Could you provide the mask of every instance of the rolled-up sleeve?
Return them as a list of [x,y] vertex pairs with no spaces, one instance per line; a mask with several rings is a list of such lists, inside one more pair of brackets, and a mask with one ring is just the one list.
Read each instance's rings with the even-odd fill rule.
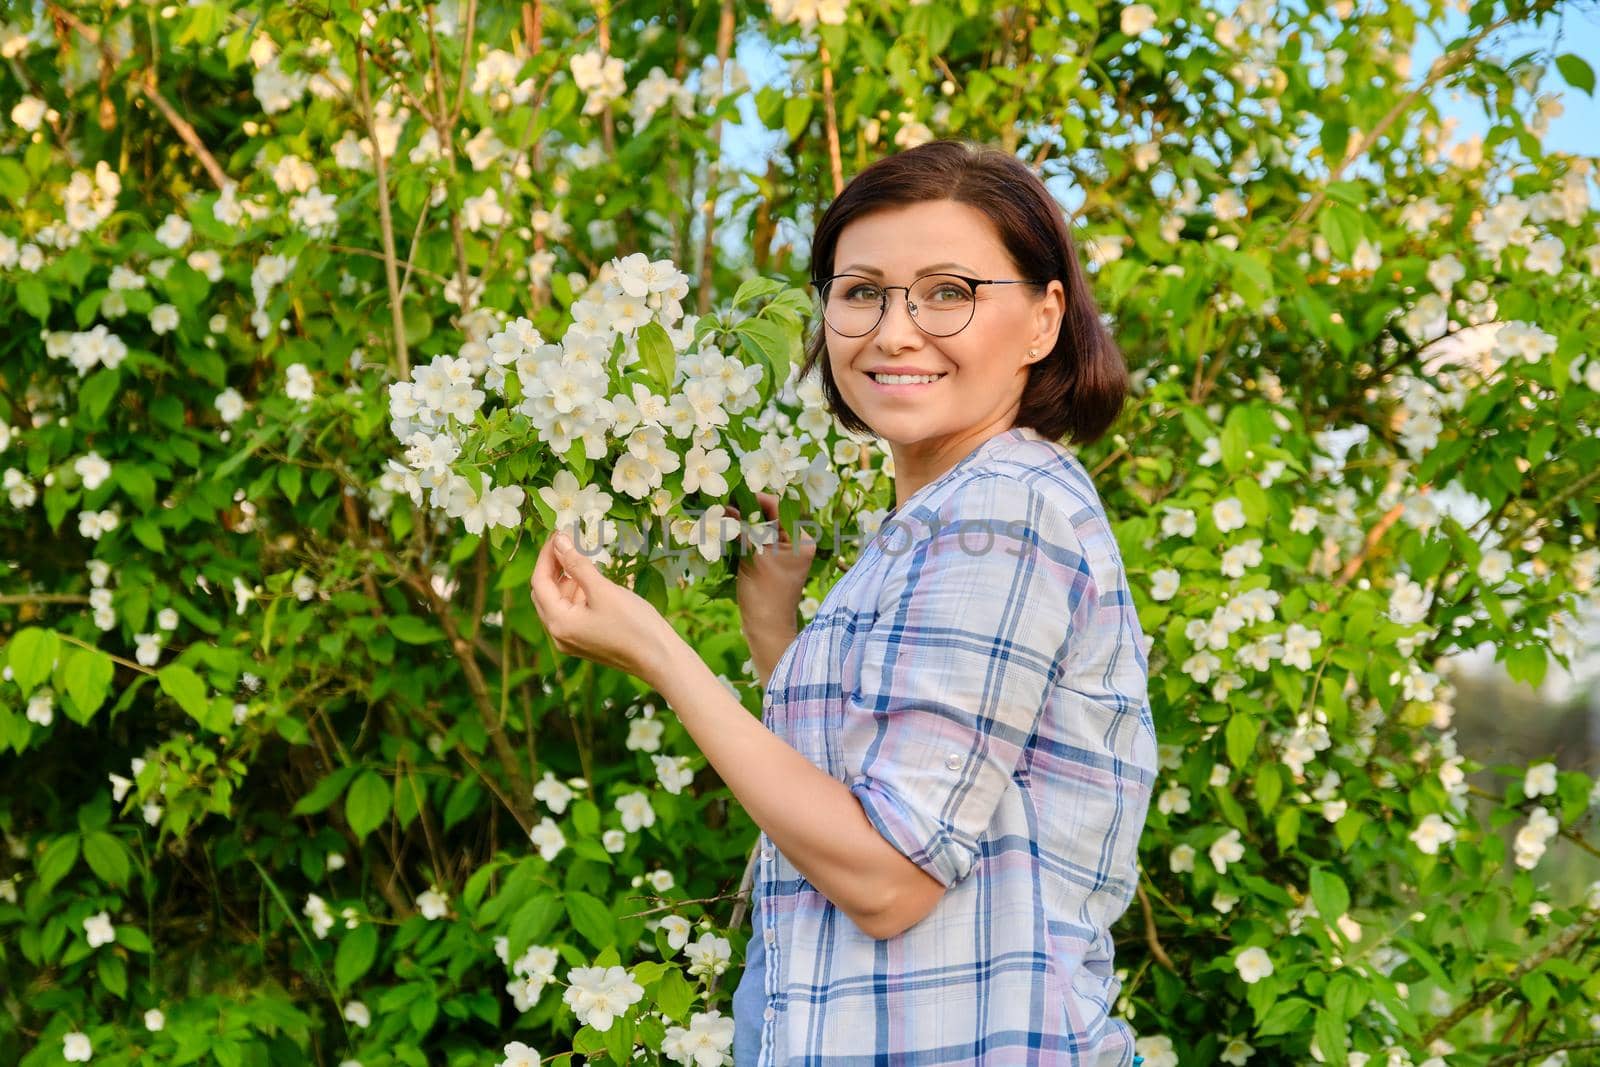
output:
[[1068,515],[1042,493],[1004,472],[983,472],[954,489],[929,522],[908,518],[885,534],[884,553],[892,557],[878,599],[876,618],[862,641],[857,687],[845,693],[840,748],[849,786],[875,827],[893,846],[947,888],[967,877],[977,860],[980,842],[1032,736],[1069,649],[1073,620],[1084,597],[1093,595],[1093,578]]

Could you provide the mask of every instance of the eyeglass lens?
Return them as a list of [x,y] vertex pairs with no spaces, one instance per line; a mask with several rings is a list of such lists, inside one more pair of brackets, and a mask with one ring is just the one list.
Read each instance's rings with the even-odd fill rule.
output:
[[[909,298],[913,320],[922,329],[932,336],[949,336],[965,328],[972,318],[975,302],[972,287],[955,275],[932,274],[911,283]],[[876,328],[886,308],[885,291],[868,278],[854,275],[838,275],[828,280],[821,289],[820,298],[824,318],[830,328],[844,336],[863,336]]]

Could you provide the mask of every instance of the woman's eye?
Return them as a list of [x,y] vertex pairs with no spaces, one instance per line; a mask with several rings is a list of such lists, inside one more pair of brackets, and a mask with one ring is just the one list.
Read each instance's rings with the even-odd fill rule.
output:
[[856,286],[849,290],[846,295],[849,299],[877,299],[878,293],[875,288],[868,286]]

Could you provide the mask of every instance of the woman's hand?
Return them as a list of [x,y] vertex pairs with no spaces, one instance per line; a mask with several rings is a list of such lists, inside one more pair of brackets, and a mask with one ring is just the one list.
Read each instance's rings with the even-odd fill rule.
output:
[[563,530],[546,539],[539,552],[530,583],[532,601],[557,650],[624,671],[648,681],[658,665],[663,663],[673,641],[681,639],[657,609],[639,595],[606,577]]
[[[792,638],[799,604],[817,549],[816,540],[802,530],[798,545],[780,525],[778,542],[744,554],[740,558],[736,586],[742,626],[748,638],[758,633],[787,630]],[[778,516],[778,498],[775,494],[757,492],[756,496],[766,520],[775,520]]]

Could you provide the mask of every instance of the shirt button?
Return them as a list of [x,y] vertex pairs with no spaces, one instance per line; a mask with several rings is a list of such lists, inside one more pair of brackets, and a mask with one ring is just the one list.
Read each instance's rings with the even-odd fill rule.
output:
[[955,770],[959,769],[962,763],[963,759],[961,755],[957,753],[952,753],[946,756],[945,763],[946,767],[951,770]]
[[768,1006],[764,1009],[763,1016],[764,1019],[770,1021],[775,1017],[775,1008]]
[[773,850],[769,847],[763,847],[760,854],[762,859],[765,861],[771,861],[773,857]]
[[766,943],[770,945],[775,942],[776,936],[775,928],[769,927],[764,931],[764,936]]

